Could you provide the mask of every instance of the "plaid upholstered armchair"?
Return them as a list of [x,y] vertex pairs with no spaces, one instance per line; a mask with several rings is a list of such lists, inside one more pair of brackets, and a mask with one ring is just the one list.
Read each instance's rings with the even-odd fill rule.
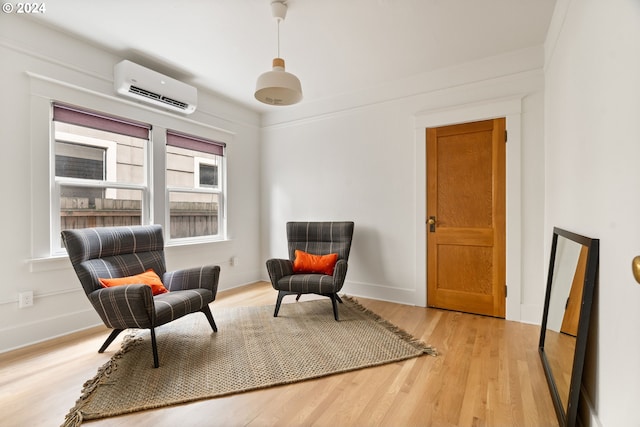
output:
[[354,222],[288,222],[286,226],[288,245],[289,259],[269,259],[266,264],[272,286],[278,293],[274,314],[277,318],[283,297],[292,294],[297,295],[296,299],[300,298],[301,294],[311,293],[329,297],[332,302],[335,321],[339,320],[338,308],[337,303],[342,302],[338,294],[344,283],[347,271],[348,262],[354,227]]
[[164,253],[163,233],[160,225],[143,226],[87,228],[62,231],[62,238],[72,264],[88,298],[106,326],[113,330],[98,352],[103,352],[123,330],[133,328],[150,330],[154,363],[154,367],[159,367],[155,328],[191,313],[202,312],[207,318],[214,332],[218,331],[209,306],[216,296],[220,270],[219,266],[207,266],[166,272]]

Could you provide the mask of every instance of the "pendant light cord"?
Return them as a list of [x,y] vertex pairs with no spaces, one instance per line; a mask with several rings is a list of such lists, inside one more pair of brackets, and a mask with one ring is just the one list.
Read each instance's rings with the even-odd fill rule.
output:
[[280,58],[280,19],[277,19],[277,57]]

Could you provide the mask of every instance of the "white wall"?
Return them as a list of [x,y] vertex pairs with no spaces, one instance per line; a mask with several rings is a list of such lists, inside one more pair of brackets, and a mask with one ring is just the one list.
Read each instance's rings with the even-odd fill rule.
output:
[[[284,224],[291,220],[355,220],[354,239],[344,291],[350,294],[424,306],[426,300],[425,159],[424,127],[509,115],[506,125],[518,130],[508,142],[508,244],[507,252],[510,293],[509,318],[540,323],[544,293],[543,237],[542,233],[544,174],[543,157],[543,51],[542,46],[418,76],[364,93],[349,94],[337,99],[289,110],[279,110],[263,117],[262,150],[262,214],[263,258],[288,256]],[[492,105],[516,105],[516,109],[493,109]]]
[[[46,255],[41,239],[48,231],[48,123],[38,120],[40,105],[48,105],[47,92],[71,99],[81,99],[98,108],[109,107],[112,113],[137,114],[168,126],[189,128],[198,127],[219,135],[227,142],[228,176],[228,241],[181,247],[168,247],[166,251],[168,269],[212,263],[221,265],[220,290],[259,280],[264,266],[260,258],[258,213],[260,204],[259,185],[259,115],[200,90],[198,111],[186,118],[151,108],[141,107],[113,96],[112,82],[113,66],[123,58],[18,17],[0,14],[0,184],[3,201],[0,216],[1,235],[0,256],[3,278],[0,282],[0,352],[102,323],[87,300],[67,259],[40,259]],[[25,290],[34,290],[34,306],[18,310],[18,293]],[[238,256],[239,266],[231,267],[228,260],[233,256]]]
[[[638,196],[640,145],[640,3],[636,0],[559,0],[546,44],[545,150],[546,176],[546,206],[545,233],[550,235],[554,225],[600,239],[599,284],[584,378],[587,401],[580,412],[587,413],[586,425],[619,426],[640,426],[638,403],[640,396],[640,335],[637,330],[640,323],[640,287],[634,280],[630,268],[632,258],[640,253],[640,200]],[[589,400],[593,407],[585,408]]]
[[[517,125],[508,145],[508,243],[509,318],[538,323],[544,294],[543,225],[543,53],[541,46],[421,75],[364,92],[289,109],[279,109],[262,117],[221,99],[201,92],[199,110],[188,118],[233,134],[229,146],[229,241],[201,247],[167,248],[168,268],[176,268],[196,262],[213,262],[222,264],[221,289],[265,278],[264,259],[286,255],[284,222],[299,219],[351,219],[356,221],[356,234],[345,292],[417,305],[425,304],[424,153],[423,133],[425,125],[447,125],[452,120],[479,120],[491,117],[488,106],[508,100],[517,102],[517,113],[497,110],[497,115],[509,115],[507,127]],[[2,161],[3,193],[15,209],[1,209],[3,233],[12,244],[0,248],[5,274],[0,301],[1,351],[45,339],[98,323],[66,260],[33,260],[44,256],[38,243],[47,226],[46,169],[37,166],[49,156],[37,147],[43,124],[32,122],[34,105],[48,79],[75,87],[61,92],[80,91],[82,97],[98,97],[97,105],[122,103],[112,96],[112,67],[121,57],[25,20],[11,20],[1,15],[0,44],[2,63]],[[35,307],[17,310],[17,294],[23,290],[35,290]],[[239,256],[239,266],[232,268],[226,263],[231,256]],[[160,114],[143,108],[141,114]],[[166,121],[176,121],[175,116],[164,115]],[[122,111],[132,108],[124,102]]]
[[[640,253],[640,203],[634,193],[640,178],[640,54],[640,3],[636,0],[559,0],[545,49],[544,81],[540,69],[543,62],[536,48],[403,80],[372,91],[278,111],[263,117],[264,130],[260,135],[258,115],[201,92],[201,106],[192,119],[234,134],[229,147],[229,216],[230,242],[166,250],[170,269],[203,262],[222,263],[221,288],[232,287],[264,276],[264,259],[286,255],[284,222],[301,219],[353,219],[357,225],[346,292],[419,304],[424,292],[424,259],[421,195],[423,181],[419,121],[426,115],[464,110],[505,98],[522,100],[518,162],[510,162],[507,168],[520,170],[512,194],[520,193],[520,201],[507,214],[519,211],[519,235],[512,241],[507,258],[519,251],[521,263],[513,263],[509,275],[518,285],[521,319],[538,323],[544,292],[547,246],[553,225],[601,239],[600,279],[594,326],[584,382],[591,405],[591,423],[605,426],[640,425],[636,402],[640,396],[640,337],[635,328],[640,322],[640,287],[632,280],[630,260]],[[0,352],[99,323],[66,260],[34,263],[33,222],[40,222],[43,214],[33,210],[43,189],[33,187],[47,171],[32,169],[33,159],[43,154],[32,151],[31,100],[32,82],[27,71],[111,96],[112,65],[122,58],[23,20],[11,20],[0,14],[0,148],[0,182],[3,200],[0,216],[3,241],[0,250],[3,279],[0,283]],[[17,310],[17,293],[23,290],[35,291],[35,306]],[[240,256],[240,267],[230,267],[224,262],[234,255]]]

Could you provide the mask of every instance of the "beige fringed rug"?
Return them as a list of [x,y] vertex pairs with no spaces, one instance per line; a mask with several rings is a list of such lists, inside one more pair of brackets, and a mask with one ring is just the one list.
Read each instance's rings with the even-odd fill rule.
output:
[[334,320],[331,303],[326,299],[283,304],[277,318],[273,317],[274,306],[241,307],[213,310],[219,332],[213,333],[204,315],[198,313],[187,316],[156,329],[160,367],[154,370],[149,332],[137,330],[125,338],[120,351],[106,364],[100,368],[96,376],[85,383],[80,397],[65,419],[64,426],[79,425],[85,420],[102,418],[280,385],[407,359],[426,354],[436,355],[436,351],[363,307],[351,298],[343,297],[344,304],[339,304],[340,322]]

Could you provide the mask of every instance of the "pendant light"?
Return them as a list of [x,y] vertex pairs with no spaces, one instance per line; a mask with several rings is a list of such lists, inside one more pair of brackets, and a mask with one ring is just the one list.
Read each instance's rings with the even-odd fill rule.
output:
[[274,58],[272,63],[273,69],[260,75],[257,80],[256,89],[254,96],[259,101],[271,105],[290,105],[299,102],[302,98],[302,91],[301,84],[298,78],[294,75],[285,71],[285,63],[284,59],[280,58],[280,22],[284,20],[287,10],[286,0],[275,0],[271,2],[271,6],[273,17],[277,19],[278,35],[278,48],[277,53],[278,57]]

